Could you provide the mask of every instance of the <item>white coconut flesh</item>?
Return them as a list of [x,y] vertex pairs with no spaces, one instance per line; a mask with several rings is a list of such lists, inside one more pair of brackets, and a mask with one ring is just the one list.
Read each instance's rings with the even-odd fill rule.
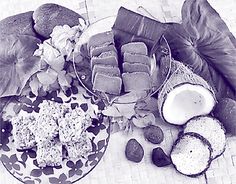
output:
[[163,105],[162,111],[164,119],[168,122],[172,124],[180,125],[184,124],[190,119],[196,116],[209,114],[212,110],[215,104],[215,100],[213,95],[211,91],[207,89],[200,85],[192,84],[182,84],[176,87],[168,93],[164,102]]
[[181,173],[185,175],[192,176],[200,174],[208,168],[209,166],[211,155],[211,151],[208,144],[207,145],[204,141],[197,137],[190,135],[187,135],[187,134],[182,137],[181,138],[174,147],[171,153],[171,158],[172,162],[177,170]]
[[226,143],[226,140],[225,131],[218,120],[210,117],[204,116],[202,117],[200,117],[194,118],[189,121],[184,129],[184,133],[190,132],[194,132],[199,134],[208,140],[213,150],[212,155],[212,159],[213,159],[220,155],[224,152]]

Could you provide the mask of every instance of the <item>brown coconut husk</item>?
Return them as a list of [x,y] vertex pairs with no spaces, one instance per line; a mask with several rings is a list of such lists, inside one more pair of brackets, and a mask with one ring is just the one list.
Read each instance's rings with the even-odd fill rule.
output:
[[172,59],[171,66],[170,76],[163,86],[158,95],[158,107],[161,117],[166,121],[164,117],[163,116],[163,109],[162,111],[163,106],[168,94],[169,93],[174,89],[179,86],[185,84],[199,85],[207,89],[211,92],[213,97],[214,97],[216,103],[216,98],[214,89],[208,84],[208,82],[203,79],[203,78],[196,74],[189,68],[182,63],[178,61]]

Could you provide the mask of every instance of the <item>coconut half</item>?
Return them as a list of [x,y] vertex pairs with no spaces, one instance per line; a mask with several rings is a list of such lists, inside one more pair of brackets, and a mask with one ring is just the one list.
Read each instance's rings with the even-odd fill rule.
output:
[[215,101],[213,96],[211,92],[207,89],[200,85],[190,84],[186,83],[174,88],[167,96],[162,108],[163,114],[164,117],[167,122],[171,122],[173,124],[181,125],[185,123],[190,119],[195,116],[204,115],[209,114],[212,110],[215,104]]
[[177,125],[182,125],[195,116],[206,115],[210,113],[214,107],[216,103],[215,93],[211,87],[204,79],[199,76],[195,74],[188,68],[178,61],[174,61],[175,69],[161,90],[158,96],[158,105],[160,113],[165,121],[172,124]]

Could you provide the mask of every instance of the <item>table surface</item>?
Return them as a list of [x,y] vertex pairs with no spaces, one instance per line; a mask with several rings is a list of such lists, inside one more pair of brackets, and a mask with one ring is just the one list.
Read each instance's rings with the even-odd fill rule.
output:
[[[212,164],[206,174],[198,178],[191,178],[181,175],[171,166],[160,168],[155,167],[151,162],[150,158],[151,150],[155,147],[144,139],[139,130],[135,130],[132,135],[128,135],[123,132],[118,132],[111,135],[109,145],[103,158],[94,170],[87,176],[78,182],[76,183],[87,184],[136,184],[151,183],[166,184],[170,183],[175,184],[232,184],[236,184],[236,137],[228,137],[226,151],[221,157],[212,162]],[[112,15],[116,15],[117,11],[120,6],[124,6],[132,10],[134,10],[147,15],[151,15],[163,22],[171,22],[169,21],[181,22],[181,8],[184,0],[177,0],[173,1],[169,0],[121,0],[117,1],[105,0],[86,0],[87,6],[85,6],[85,0],[39,0],[35,1],[29,0],[2,0],[0,3],[0,20],[8,16],[27,11],[34,10],[41,4],[49,2],[56,3],[67,7],[79,13],[90,20],[91,23],[102,18]],[[216,9],[228,26],[232,33],[236,36],[236,0],[208,0],[212,6]],[[136,164],[128,161],[125,157],[124,152],[125,145],[128,139],[133,138],[135,138],[144,145],[145,151],[145,156],[141,163]],[[166,145],[171,145],[176,138],[177,134],[176,130],[169,126],[162,123],[160,125],[164,131],[165,139],[161,145],[168,154],[171,148]],[[14,184],[21,184],[17,180],[8,173],[0,161],[0,183],[5,184],[9,183]],[[137,7],[143,7],[141,9]]]

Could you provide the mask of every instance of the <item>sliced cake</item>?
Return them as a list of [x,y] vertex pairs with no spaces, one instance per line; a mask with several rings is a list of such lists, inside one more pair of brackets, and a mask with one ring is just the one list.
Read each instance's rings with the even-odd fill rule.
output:
[[98,56],[102,53],[105,52],[109,51],[113,51],[117,52],[117,51],[114,45],[112,44],[113,45],[98,46],[94,48],[93,47],[90,51],[90,55],[91,57]]
[[55,139],[50,140],[48,141],[44,141],[37,144],[37,161],[39,165],[39,167],[52,166],[60,166],[62,162],[62,145],[59,140],[55,138]]
[[97,47],[106,46],[113,44],[114,46],[114,36],[112,32],[113,31],[106,31],[108,32],[99,33],[92,36],[90,38],[87,45],[88,51],[89,51]]
[[107,65],[114,66],[118,66],[118,61],[116,57],[114,56],[111,56],[102,58],[94,57],[91,59],[91,67],[93,71],[93,67],[96,65]]
[[123,60],[124,62],[135,63],[140,63],[148,65],[150,68],[151,66],[151,62],[149,57],[145,55],[139,54],[137,54],[125,52],[123,55]]
[[110,75],[101,73],[97,73],[94,78],[93,89],[94,91],[98,91],[114,95],[119,95],[121,91],[122,81],[120,77]]
[[125,52],[130,53],[137,54],[148,55],[148,50],[146,45],[144,44],[146,43],[140,42],[132,42],[122,45],[121,50],[121,52],[122,56]]
[[123,66],[123,71],[124,73],[128,72],[126,73],[139,72],[144,72],[148,74],[150,74],[150,67],[148,65],[140,63],[132,63],[124,62],[122,66]]
[[141,91],[150,90],[151,88],[151,79],[149,74],[144,72],[134,72],[132,73],[123,73],[122,76],[125,92],[136,91]]
[[94,80],[94,78],[97,73],[102,73],[115,76],[120,76],[120,72],[119,68],[115,66],[105,65],[96,65],[93,67],[92,76],[92,83]]
[[105,51],[101,53],[96,57],[101,58],[103,58],[113,56],[117,58],[118,58],[117,53],[116,51],[111,50],[109,51]]

